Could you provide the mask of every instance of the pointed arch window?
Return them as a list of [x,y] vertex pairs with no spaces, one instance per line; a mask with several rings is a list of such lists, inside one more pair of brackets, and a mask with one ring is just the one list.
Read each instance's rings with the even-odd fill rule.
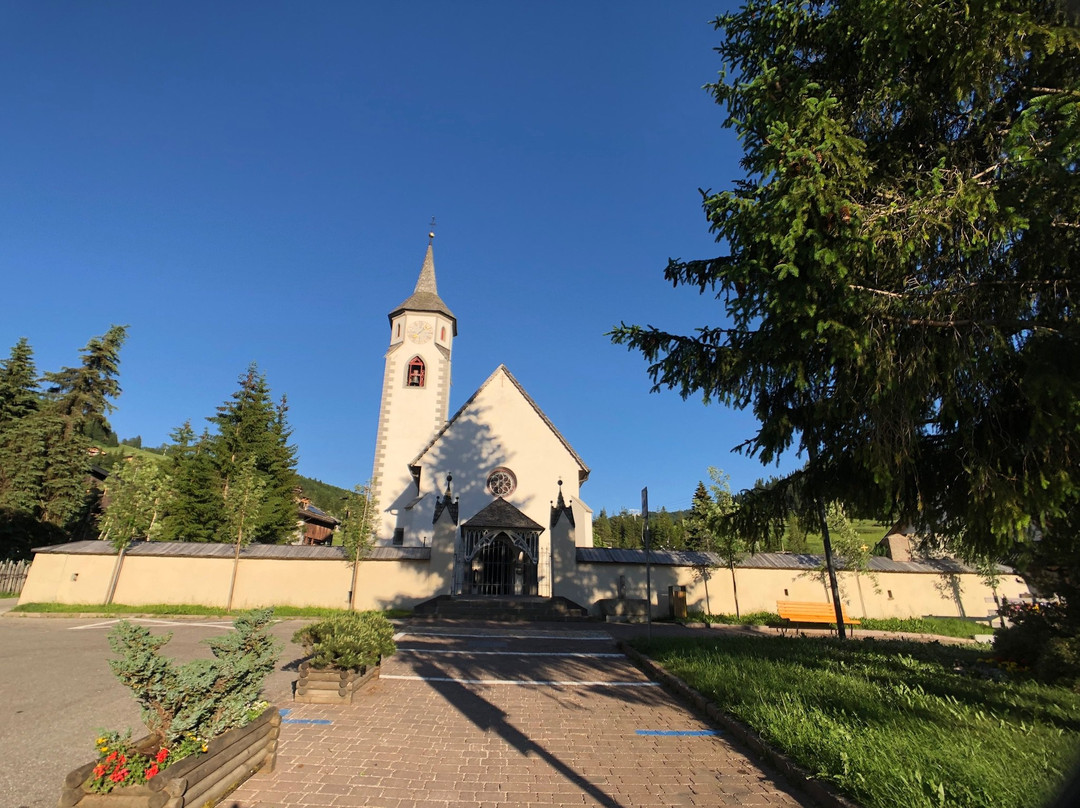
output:
[[425,387],[426,368],[422,359],[418,356],[415,356],[408,362],[406,383],[408,387]]

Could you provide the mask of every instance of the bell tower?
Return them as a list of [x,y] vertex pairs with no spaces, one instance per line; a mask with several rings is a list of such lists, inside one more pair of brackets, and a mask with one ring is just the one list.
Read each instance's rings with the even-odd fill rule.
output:
[[457,334],[457,319],[438,295],[432,245],[434,233],[429,233],[429,243],[413,293],[389,313],[390,331],[389,347],[386,353],[373,471],[373,499],[377,508],[376,535],[378,544],[419,544],[419,536],[411,534],[413,511],[420,493],[419,471],[410,465],[448,419],[452,343]]

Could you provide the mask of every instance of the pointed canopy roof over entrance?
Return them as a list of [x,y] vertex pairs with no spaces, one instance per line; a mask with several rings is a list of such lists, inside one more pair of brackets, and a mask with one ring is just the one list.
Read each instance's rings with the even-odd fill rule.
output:
[[499,497],[481,510],[462,525],[462,529],[469,528],[501,528],[519,531],[533,531],[542,532],[544,528],[503,498]]
[[453,334],[457,337],[457,323],[456,318],[439,296],[437,289],[432,245],[429,241],[421,271],[412,295],[389,313],[389,320],[405,311],[417,311],[439,313],[449,318],[453,325]]

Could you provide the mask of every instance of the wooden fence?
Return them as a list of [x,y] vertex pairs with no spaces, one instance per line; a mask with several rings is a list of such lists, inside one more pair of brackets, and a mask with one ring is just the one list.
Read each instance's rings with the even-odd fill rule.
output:
[[19,595],[27,578],[30,562],[26,560],[16,561],[9,560],[0,562],[0,595]]

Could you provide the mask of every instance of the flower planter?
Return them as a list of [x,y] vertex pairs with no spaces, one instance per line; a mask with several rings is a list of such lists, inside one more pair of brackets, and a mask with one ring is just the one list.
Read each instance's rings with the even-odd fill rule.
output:
[[58,808],[198,808],[215,804],[258,770],[265,767],[270,771],[274,769],[281,718],[278,708],[270,707],[246,726],[230,730],[209,742],[206,753],[190,756],[165,769],[144,784],[118,788],[104,794],[89,792],[83,788],[97,763],[91,762],[67,774]]
[[368,669],[359,671],[336,669],[315,669],[310,667],[309,663],[305,662],[299,665],[299,678],[296,683],[294,699],[297,703],[318,704],[352,704],[354,694],[379,675],[379,666],[375,665]]

